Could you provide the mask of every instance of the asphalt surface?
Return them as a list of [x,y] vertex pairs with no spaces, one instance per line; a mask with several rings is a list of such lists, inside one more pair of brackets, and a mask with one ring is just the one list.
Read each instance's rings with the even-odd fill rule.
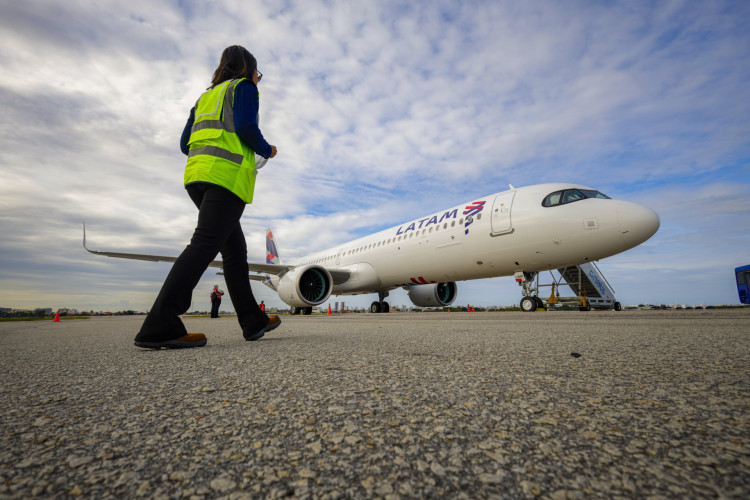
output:
[[0,498],[58,497],[237,498],[436,498],[588,498],[750,498],[750,308],[736,310],[497,313],[407,313],[283,317],[283,325],[258,342],[243,341],[234,317],[185,319],[188,330],[205,332],[209,345],[199,349],[153,351],[136,348],[131,343],[143,317],[119,317],[60,322],[0,323]]

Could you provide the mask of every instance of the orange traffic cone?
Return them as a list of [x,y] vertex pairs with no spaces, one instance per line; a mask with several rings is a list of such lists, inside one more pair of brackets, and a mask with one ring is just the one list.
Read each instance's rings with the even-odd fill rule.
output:
[[57,311],[53,320],[53,322],[59,322],[60,320],[59,315],[59,311]]
[[331,315],[332,313],[330,304],[329,302],[328,308],[327,315]]

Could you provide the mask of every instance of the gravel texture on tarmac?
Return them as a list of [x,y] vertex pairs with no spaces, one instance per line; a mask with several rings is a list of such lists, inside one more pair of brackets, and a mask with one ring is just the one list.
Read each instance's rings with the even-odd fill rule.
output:
[[132,343],[143,317],[94,318],[59,322],[0,323],[0,364],[2,415],[0,426],[0,498],[57,497],[240,498],[436,498],[588,498],[750,498],[750,308],[731,310],[497,313],[413,313],[282,316],[282,326],[257,342],[244,342],[234,317],[184,319],[189,330],[206,332],[209,344],[204,348],[154,351],[135,348]]

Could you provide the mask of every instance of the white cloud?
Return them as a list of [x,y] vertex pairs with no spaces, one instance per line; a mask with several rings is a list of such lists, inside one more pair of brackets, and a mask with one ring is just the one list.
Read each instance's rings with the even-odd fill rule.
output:
[[[142,304],[159,285],[162,268],[144,263],[100,262],[80,249],[80,223],[86,219],[96,246],[176,254],[188,243],[196,213],[180,183],[185,160],[176,146],[189,110],[207,84],[223,47],[243,43],[257,56],[264,78],[261,84],[261,129],[280,154],[260,174],[254,202],[242,217],[251,255],[263,258],[263,229],[269,224],[276,228],[283,256],[297,256],[506,187],[561,180],[578,182],[651,206],[662,216],[662,228],[650,243],[612,259],[612,272],[625,283],[629,265],[687,283],[712,272],[689,273],[689,269],[711,269],[712,259],[742,259],[748,244],[746,214],[750,124],[750,50],[746,30],[750,9],[742,3],[631,2],[618,5],[456,2],[275,2],[245,1],[161,3],[13,2],[0,6],[0,174],[0,227],[5,264],[0,265],[0,305],[21,305],[20,295],[6,291],[20,286],[50,298],[63,289],[83,306],[90,298],[89,290],[76,291],[75,269],[86,268],[115,277],[127,297],[100,303]],[[41,260],[59,270],[51,281],[35,271]],[[717,301],[731,301],[733,287],[711,288]],[[470,297],[495,285],[465,284],[460,289]],[[689,285],[659,291],[689,296]],[[87,273],[86,289],[100,285]],[[492,304],[493,295],[475,295]]]

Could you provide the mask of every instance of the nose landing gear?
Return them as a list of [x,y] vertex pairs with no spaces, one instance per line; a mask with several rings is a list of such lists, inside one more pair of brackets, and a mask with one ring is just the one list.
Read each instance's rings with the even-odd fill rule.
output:
[[520,307],[521,311],[526,312],[533,312],[539,309],[546,309],[545,305],[543,301],[537,297],[533,296],[527,296],[522,299],[520,303]]

